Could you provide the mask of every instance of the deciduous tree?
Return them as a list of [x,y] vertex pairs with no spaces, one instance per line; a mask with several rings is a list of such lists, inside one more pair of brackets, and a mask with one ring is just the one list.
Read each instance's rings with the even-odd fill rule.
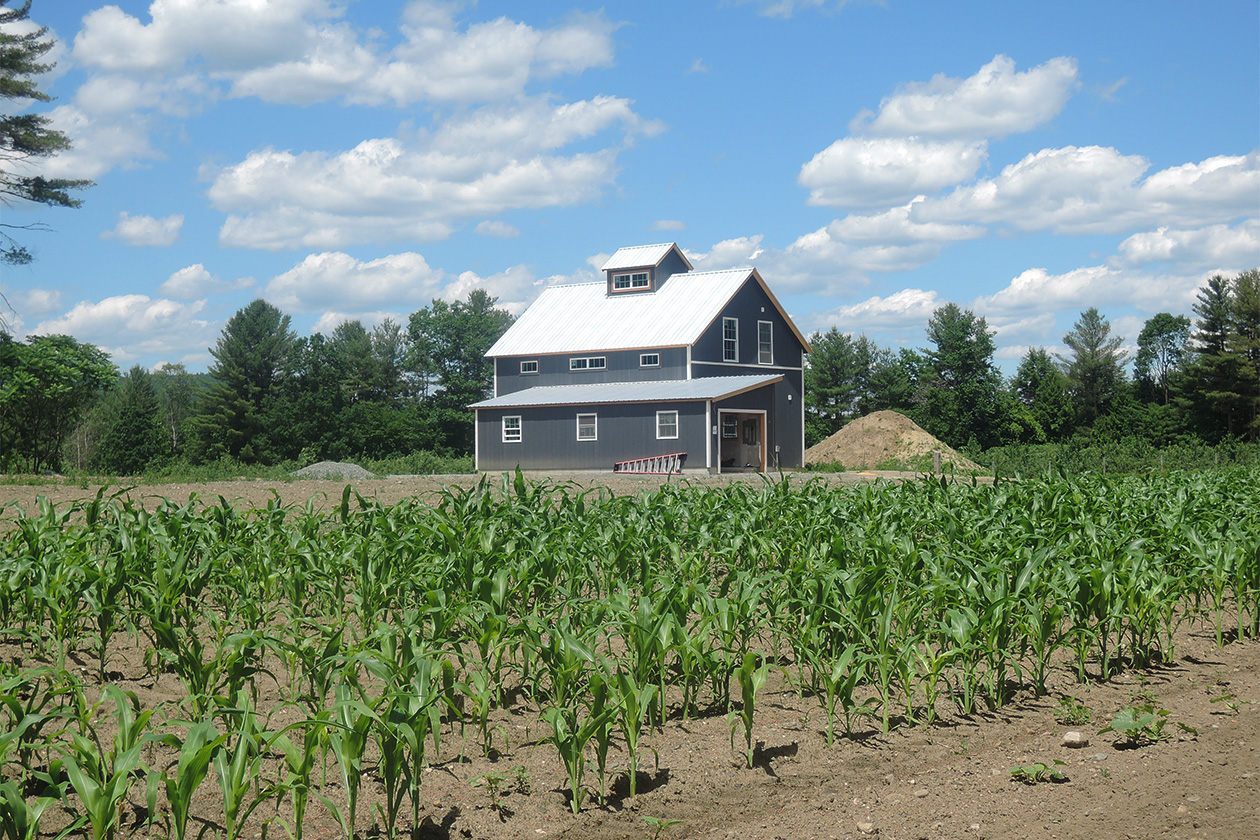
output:
[[1138,351],[1135,361],[1135,375],[1141,385],[1159,395],[1161,404],[1168,405],[1170,397],[1170,377],[1181,365],[1185,355],[1190,332],[1190,321],[1187,317],[1168,313],[1158,313],[1146,322],[1138,338]]
[[436,384],[436,391],[426,398],[437,414],[437,422],[446,438],[444,444],[453,451],[468,453],[472,452],[473,418],[466,406],[490,396],[493,382],[493,363],[484,356],[486,352],[515,320],[511,314],[494,306],[497,300],[482,289],[474,289],[466,300],[451,304],[440,300],[410,315],[408,330],[412,348],[412,368],[426,381]]

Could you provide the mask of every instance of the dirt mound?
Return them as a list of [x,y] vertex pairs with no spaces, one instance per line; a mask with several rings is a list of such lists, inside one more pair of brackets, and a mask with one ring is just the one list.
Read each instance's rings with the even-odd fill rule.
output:
[[356,464],[345,462],[322,461],[290,473],[293,478],[310,479],[359,480],[374,477],[372,473]]
[[825,440],[806,450],[805,464],[841,463],[846,469],[871,469],[896,461],[902,468],[921,469],[920,461],[926,458],[930,467],[931,452],[940,450],[942,464],[963,471],[979,470],[978,466],[924,430],[906,416],[892,411],[878,411],[853,421]]

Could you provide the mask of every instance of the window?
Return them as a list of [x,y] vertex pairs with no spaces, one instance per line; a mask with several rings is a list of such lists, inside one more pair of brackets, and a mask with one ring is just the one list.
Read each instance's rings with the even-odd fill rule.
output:
[[769,365],[773,364],[773,324],[769,321],[758,321],[758,363],[764,365]]
[[502,418],[502,442],[507,443],[519,443],[522,439],[521,416],[506,416]]
[[722,434],[722,439],[730,439],[737,438],[739,426],[737,417],[733,415],[723,415],[721,420]]
[[570,359],[570,371],[593,370],[602,370],[606,368],[606,357],[575,357]]
[[657,433],[656,435],[657,439],[676,439],[679,437],[678,422],[678,413],[675,409],[670,411],[660,411],[656,412]]
[[539,373],[539,364],[537,360],[520,361],[520,373],[523,375]]
[[577,414],[577,441],[592,441],[597,440],[597,414]]
[[639,367],[660,367],[660,357],[659,353],[645,353],[640,355]]
[[723,318],[722,323],[723,345],[723,361],[732,362],[738,362],[738,320],[735,318]]
[[618,291],[634,289],[645,289],[650,287],[650,281],[648,272],[635,272],[637,273],[619,274],[613,275],[613,290]]

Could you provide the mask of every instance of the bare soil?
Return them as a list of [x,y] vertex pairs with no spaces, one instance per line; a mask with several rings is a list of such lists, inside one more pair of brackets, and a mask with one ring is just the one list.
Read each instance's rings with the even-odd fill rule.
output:
[[[625,752],[616,741],[608,758],[613,788],[605,806],[588,801],[577,817],[568,809],[564,772],[537,709],[520,704],[495,716],[492,756],[482,756],[472,732],[463,751],[458,728],[444,730],[441,757],[425,774],[424,824],[418,838],[651,838],[654,831],[644,817],[680,821],[661,830],[662,838],[1121,838],[1251,838],[1260,836],[1260,641],[1230,638],[1217,648],[1213,627],[1189,623],[1180,630],[1172,660],[1149,670],[1126,672],[1109,681],[1079,684],[1067,662],[1055,669],[1046,698],[1026,694],[999,710],[960,718],[942,701],[940,719],[930,726],[903,724],[883,734],[866,718],[828,748],[823,708],[814,697],[801,697],[790,683],[791,663],[772,675],[757,704],[755,766],[746,767],[740,735],[734,748],[725,715],[673,720],[645,735],[638,796],[628,797]],[[278,495],[285,504],[339,505],[342,482],[248,482],[130,488],[129,497],[154,504],[159,498],[225,500],[240,507],[264,504]],[[184,690],[174,675],[146,672],[142,640],[119,636],[108,662],[110,680],[173,719]],[[1141,698],[1168,712],[1167,739],[1139,748],[1121,748],[1114,733],[1098,734],[1117,711]],[[386,503],[408,497],[433,498],[443,485],[466,486],[476,478],[377,479],[354,484],[359,493]],[[95,496],[96,487],[7,485],[0,489],[0,503],[17,502],[29,511],[37,494],[59,501]],[[260,710],[272,714],[273,727],[293,715],[279,663],[266,663],[279,678],[262,680]],[[1010,768],[1058,759],[1067,782],[1027,785],[1013,780]],[[200,788],[193,828],[221,825],[221,799],[211,776]],[[368,773],[359,805],[360,838],[371,838],[376,805],[383,800],[378,778]],[[325,807],[313,799],[306,819],[306,837],[333,838],[341,831]],[[636,493],[659,479],[574,476],[576,483]],[[1076,698],[1091,719],[1070,726],[1057,720],[1061,698]],[[246,836],[263,837],[263,820],[289,815],[265,804],[251,821]],[[128,825],[144,815],[142,782],[133,788]],[[497,803],[480,779],[489,773],[505,778]],[[1069,728],[1087,735],[1090,745],[1075,749],[1062,745]],[[97,663],[81,652],[77,664],[86,683],[93,681]],[[330,764],[325,794],[340,801],[336,767]],[[0,658],[11,663],[26,655],[12,645],[0,647]],[[128,837],[166,836],[163,830],[133,827]],[[170,758],[159,753],[149,757],[150,766],[162,766]],[[859,480],[854,474],[840,474],[831,481]],[[277,821],[267,835],[285,836]]]
[[892,411],[878,411],[852,421],[825,440],[806,450],[804,462],[808,465],[838,463],[851,470],[871,469],[891,461],[903,463],[910,462],[939,450],[942,463],[962,472],[980,470],[978,466],[924,430],[906,416]]

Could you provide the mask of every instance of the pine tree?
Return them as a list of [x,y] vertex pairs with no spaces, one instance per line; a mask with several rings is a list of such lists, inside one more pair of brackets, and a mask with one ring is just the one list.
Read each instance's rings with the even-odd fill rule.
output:
[[155,463],[166,451],[166,431],[163,424],[161,404],[155,391],[152,375],[136,364],[127,372],[115,394],[112,415],[101,435],[93,464],[108,474],[126,476],[136,476]]
[[1197,317],[1190,344],[1191,358],[1184,366],[1184,373],[1176,402],[1188,428],[1210,441],[1242,435],[1248,426],[1247,395],[1239,390],[1245,376],[1246,358],[1234,350],[1237,346],[1234,297],[1231,281],[1220,274],[1211,277],[1200,291],[1192,308]]
[[282,382],[296,339],[289,326],[290,317],[259,298],[237,312],[227,323],[219,340],[211,352],[216,361],[209,371],[214,382],[202,400],[201,409],[193,422],[197,438],[198,452],[202,460],[214,460],[227,456],[245,463],[271,463],[275,457],[266,422],[266,407]]
[[[92,186],[90,180],[46,178],[32,172],[36,163],[70,148],[70,141],[65,134],[50,127],[50,118],[41,115],[0,113],[0,205],[34,203],[60,207],[78,207],[82,201],[71,196],[70,191]],[[24,34],[13,34],[14,25],[29,19],[30,0],[15,8],[7,8],[11,0],[0,0],[0,97],[10,103],[47,102],[52,98],[40,90],[35,78],[51,69],[53,65],[42,60],[54,44],[45,26]],[[27,264],[34,255],[5,231],[17,229],[36,230],[45,229],[39,224],[17,224],[0,221],[0,264]]]
[[1124,338],[1110,336],[1110,324],[1097,308],[1092,307],[1082,313],[1080,318],[1063,340],[1073,352],[1070,357],[1059,357],[1066,367],[1066,374],[1080,425],[1090,426],[1113,406],[1120,397],[1125,380],[1123,366],[1128,355],[1120,350]]

